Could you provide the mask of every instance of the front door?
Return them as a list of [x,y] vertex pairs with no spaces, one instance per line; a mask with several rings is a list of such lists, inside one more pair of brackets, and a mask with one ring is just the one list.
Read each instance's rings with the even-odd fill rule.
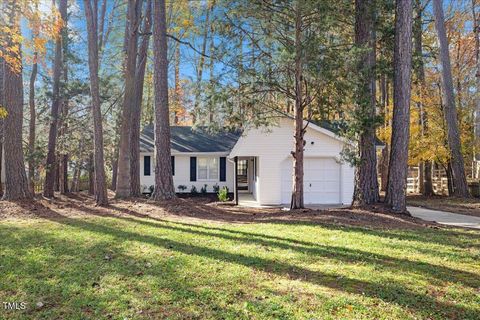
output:
[[238,161],[237,172],[238,190],[241,192],[249,192],[248,170],[248,159],[239,159]]

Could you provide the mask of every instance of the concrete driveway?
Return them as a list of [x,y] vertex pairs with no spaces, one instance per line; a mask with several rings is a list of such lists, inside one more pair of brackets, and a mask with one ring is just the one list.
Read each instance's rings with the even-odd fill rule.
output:
[[480,229],[480,217],[477,217],[465,215],[442,211],[433,210],[425,208],[419,207],[408,206],[407,209],[411,214],[413,216],[427,221],[431,221],[446,225],[461,227],[469,228]]

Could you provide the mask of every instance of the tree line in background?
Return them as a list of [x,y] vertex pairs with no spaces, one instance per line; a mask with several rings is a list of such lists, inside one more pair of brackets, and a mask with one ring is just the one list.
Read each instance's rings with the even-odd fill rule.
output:
[[[469,197],[467,176],[478,180],[480,173],[478,143],[480,132],[480,65],[478,0],[445,2],[440,0],[344,0],[340,1],[296,0],[249,1],[229,0],[190,1],[114,0],[55,1],[53,6],[39,0],[23,1],[1,0],[0,101],[0,141],[5,157],[4,200],[32,198],[40,180],[44,197],[51,198],[57,192],[79,191],[81,181],[87,181],[98,205],[108,204],[107,187],[114,190],[117,198],[140,197],[139,143],[140,129],[146,124],[155,124],[155,200],[175,198],[170,161],[170,124],[204,126],[213,131],[220,129],[271,125],[280,112],[294,118],[291,208],[303,208],[303,167],[304,137],[309,121],[328,121],[353,143],[344,152],[344,158],[356,167],[354,205],[368,205],[380,202],[380,191],[385,191],[385,204],[396,212],[405,212],[408,165],[419,165],[420,191],[426,195],[433,195],[432,170],[435,165],[444,167],[448,177],[450,196]],[[377,136],[385,143],[377,162]],[[22,80],[29,76],[28,87]],[[28,103],[23,97],[28,91]]]

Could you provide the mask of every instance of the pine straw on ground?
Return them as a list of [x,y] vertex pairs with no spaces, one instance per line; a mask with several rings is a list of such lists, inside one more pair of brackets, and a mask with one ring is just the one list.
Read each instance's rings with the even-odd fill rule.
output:
[[92,197],[84,192],[66,195],[57,195],[52,201],[38,196],[35,200],[10,202],[0,201],[0,219],[31,218],[44,218],[51,219],[101,217],[111,217],[130,216],[163,220],[192,220],[225,223],[298,223],[329,224],[364,227],[378,229],[408,229],[431,228],[445,228],[435,223],[431,223],[410,216],[391,213],[381,205],[364,208],[341,208],[317,210],[307,209],[289,211],[281,208],[251,208],[215,203],[208,199],[199,197],[189,198],[178,198],[170,201],[156,202],[146,199],[138,198],[125,200],[113,199],[113,194],[110,194],[110,204],[105,207],[96,206]]

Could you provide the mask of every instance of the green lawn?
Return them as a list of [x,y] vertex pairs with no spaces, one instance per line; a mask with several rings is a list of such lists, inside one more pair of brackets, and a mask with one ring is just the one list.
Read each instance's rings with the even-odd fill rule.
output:
[[133,217],[96,217],[51,219],[11,219],[0,221],[0,302],[27,302],[26,310],[10,311],[0,310],[0,319],[301,319],[480,319],[480,233],[472,231],[434,229],[385,231],[381,230],[302,223],[291,224],[283,222],[236,224],[206,222],[198,224],[187,220],[166,221]]

